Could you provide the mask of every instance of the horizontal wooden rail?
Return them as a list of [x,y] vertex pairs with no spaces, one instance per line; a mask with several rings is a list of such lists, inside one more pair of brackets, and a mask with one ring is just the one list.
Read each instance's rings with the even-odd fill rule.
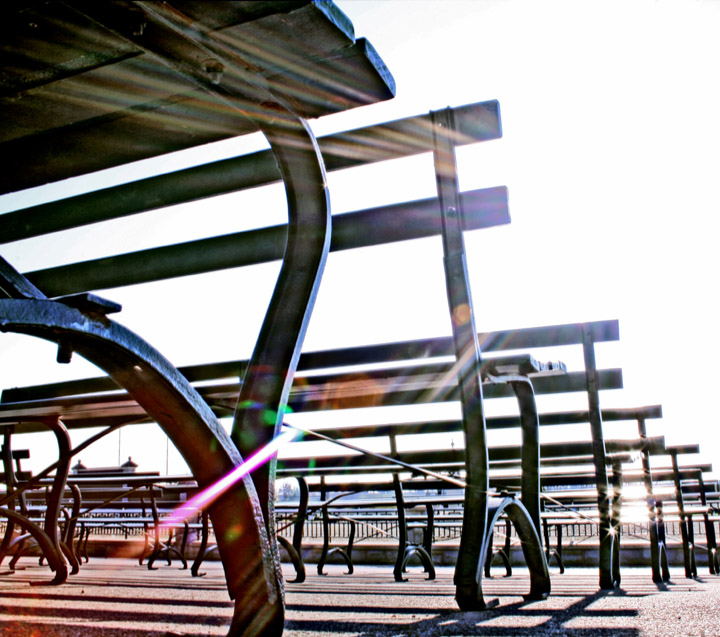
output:
[[[173,205],[281,181],[273,155],[268,150],[210,163],[19,210],[4,214],[0,243],[15,241]],[[318,142],[327,170],[331,171],[433,151],[431,116],[425,114],[321,137]],[[456,143],[460,145],[496,139],[501,135],[498,101],[492,100],[454,108],[458,133]]]

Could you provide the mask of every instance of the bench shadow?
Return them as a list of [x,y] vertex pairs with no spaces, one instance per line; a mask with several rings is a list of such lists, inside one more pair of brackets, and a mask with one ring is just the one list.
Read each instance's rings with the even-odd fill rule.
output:
[[[543,602],[518,602],[493,606],[484,611],[474,612],[465,612],[453,610],[441,610],[433,617],[409,621],[406,617],[430,612],[414,606],[401,607],[373,606],[334,606],[329,608],[311,604],[288,604],[288,611],[330,611],[334,614],[350,613],[353,617],[346,620],[320,619],[287,619],[286,630],[306,634],[352,634],[362,636],[395,635],[463,635],[480,634],[490,636],[526,636],[530,634],[600,637],[639,637],[643,632],[638,628],[621,628],[613,621],[608,621],[608,626],[597,626],[598,621],[620,618],[630,619],[638,617],[638,611],[633,609],[590,609],[594,602],[609,596],[624,596],[626,592],[620,588],[613,591],[599,591],[593,594],[584,595],[564,608],[543,608]],[[371,615],[386,614],[389,620],[362,621],[363,614]],[[574,620],[580,620],[584,623],[593,622],[594,626],[568,626]],[[392,617],[402,617],[401,622],[393,621]]]

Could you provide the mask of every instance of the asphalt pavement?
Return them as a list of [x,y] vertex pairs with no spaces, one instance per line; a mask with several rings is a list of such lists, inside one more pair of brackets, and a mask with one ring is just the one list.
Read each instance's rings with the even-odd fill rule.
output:
[[[459,612],[455,604],[451,567],[439,567],[436,580],[428,581],[420,569],[410,569],[407,582],[394,582],[391,566],[358,566],[350,576],[340,564],[326,567],[327,575],[319,577],[311,564],[306,582],[286,584],[286,637],[473,635],[631,637],[720,636],[720,577],[702,573],[697,579],[686,579],[681,569],[673,568],[671,582],[660,587],[651,582],[649,568],[624,568],[622,587],[612,591],[598,591],[596,568],[573,568],[552,577],[553,591],[547,600],[526,603],[521,595],[529,590],[527,570],[518,567],[508,579],[500,568],[492,579],[483,580],[483,590],[492,607],[483,612]],[[31,582],[48,582],[51,573],[34,558],[22,558],[21,569],[12,572],[0,567],[0,634],[22,637],[166,637],[172,635],[225,635],[233,607],[226,590],[219,562],[205,563],[206,575],[197,579],[176,564],[161,564],[154,572],[128,558],[94,558],[63,586],[30,586]],[[288,565],[286,573],[290,578],[294,574]]]

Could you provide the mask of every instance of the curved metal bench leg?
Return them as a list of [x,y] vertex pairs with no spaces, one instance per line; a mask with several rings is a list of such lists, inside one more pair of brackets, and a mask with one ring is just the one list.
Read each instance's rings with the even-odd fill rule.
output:
[[[3,435],[4,442],[0,450],[2,456],[3,470],[5,477],[5,484],[7,493],[14,488],[15,480],[15,473],[12,460],[12,452],[10,442],[12,431],[12,427],[7,427]],[[13,521],[8,518],[2,541],[0,541],[0,565],[7,556],[10,547],[14,537],[15,525]],[[14,502],[10,505],[14,508],[15,504]]]
[[[187,570],[188,566],[185,556],[184,547],[180,549],[173,545],[173,541],[175,540],[176,534],[175,530],[171,529],[167,541],[160,543],[160,549],[159,553],[163,554],[167,562],[168,567],[172,565],[172,556],[175,555],[180,560],[182,565],[179,570]],[[151,565],[149,561],[148,566],[149,570],[158,570],[155,568],[151,568]]]
[[190,533],[189,528],[187,521],[185,521],[184,526],[180,549],[178,550],[181,561],[183,565],[181,570],[186,570],[188,567],[186,555],[187,546],[189,534]]
[[661,555],[660,560],[661,564],[662,582],[669,582],[671,578],[669,567],[669,563],[668,559],[667,548],[664,542],[661,546]]
[[76,575],[79,571],[80,563],[76,556],[72,546],[72,540],[68,541],[68,533],[74,525],[74,520],[72,520],[70,514],[67,509],[63,508],[64,521],[59,532],[59,546],[68,563],[70,566],[70,575]]
[[484,574],[486,578],[491,578],[491,566],[493,559],[494,553],[493,549],[494,543],[494,528],[488,529],[488,544],[489,548],[486,554],[486,557],[484,561]]
[[0,543],[0,565],[4,561],[8,554],[8,552],[12,539],[13,539],[15,527],[14,522],[7,520],[5,532],[2,540]]
[[16,570],[17,564],[27,548],[26,545],[27,541],[33,537],[30,533],[22,533],[11,542],[9,548],[14,550],[13,556],[9,562],[9,566],[10,570]]
[[651,518],[649,525],[649,530],[651,554],[651,565],[652,581],[655,583],[661,583],[663,580],[661,569],[661,551],[662,549],[658,535],[657,522]]
[[[510,496],[490,499],[488,526],[494,525],[503,513],[507,516],[516,530],[530,574],[530,592],[524,597],[529,600],[537,600],[544,599],[550,594],[551,584],[547,564],[541,541],[530,515],[521,502]],[[482,568],[487,552],[491,549],[489,541],[489,533],[485,533],[480,553],[480,559],[473,585],[460,589],[456,593],[456,599],[462,610],[484,610],[486,606],[482,593],[481,578]],[[461,596],[460,592],[468,596]]]
[[[188,464],[201,489],[211,486],[229,474],[242,462],[242,458],[209,407],[181,374],[155,350],[136,335],[104,316],[79,310],[58,302],[41,299],[0,299],[0,317],[5,331],[23,333],[55,342],[62,340],[71,343],[74,350],[105,371],[138,402],[169,436]],[[215,499],[208,509],[215,529],[230,596],[236,600],[231,634],[255,631],[282,632],[284,611],[281,574],[271,556],[278,551],[271,551],[258,498],[252,480],[245,475]]]
[[[659,519],[661,519],[661,512],[654,501],[652,475],[650,465],[650,454],[648,448],[644,447],[642,451],[641,457],[643,472],[643,481],[645,488],[647,499],[651,560],[651,567],[652,581],[657,584],[663,582],[663,577],[661,563],[661,555],[662,551],[659,527]],[[647,430],[644,416],[637,419],[638,432],[641,440],[647,441]]]
[[551,584],[547,564],[540,539],[533,521],[523,504],[513,498],[511,501],[506,503],[503,509],[515,528],[522,547],[524,557],[530,573],[531,587],[526,599],[545,599],[551,591]]
[[60,547],[62,552],[65,556],[70,566],[70,575],[74,575],[78,573],[80,569],[79,567],[80,565],[73,551],[65,542],[61,542]]
[[207,512],[203,511],[201,517],[202,526],[201,531],[201,539],[195,559],[191,567],[191,573],[193,577],[205,576],[205,573],[200,573],[199,569],[206,556],[209,537],[209,521]]
[[[510,520],[506,518],[505,525],[506,529],[505,540],[503,546],[502,552],[504,556],[504,561],[506,569],[506,577],[512,576],[512,569],[510,557],[511,557],[511,538],[512,526]],[[539,529],[538,531],[538,537],[539,535]]]
[[487,553],[485,564],[485,577],[489,579],[491,578],[491,567],[495,557],[499,557],[505,569],[505,573],[504,577],[512,577],[512,568],[509,556],[505,549],[500,549],[493,552],[491,548]]
[[356,524],[354,520],[349,520],[350,527],[349,538],[345,549],[345,553],[348,559],[348,572],[345,574],[353,574],[354,570],[352,554],[353,548],[356,532]]
[[[314,137],[305,121],[283,109],[280,105],[263,104],[265,119],[256,123],[268,140],[284,182],[288,212],[288,232],[284,258],[272,297],[242,384],[231,436],[241,453],[247,455],[264,446],[280,433],[289,392],[329,251],[331,234],[331,215],[323,160]],[[254,471],[253,476],[265,521],[268,537],[275,538],[274,484],[276,464],[274,458]],[[271,551],[277,553],[277,544],[273,540]]]
[[23,516],[13,511],[0,508],[0,515],[5,516],[27,531],[37,543],[43,556],[47,559],[50,568],[55,574],[52,580],[48,582],[32,582],[32,585],[44,585],[48,584],[57,585],[64,583],[67,579],[68,575],[68,571],[67,564],[63,558],[62,553],[56,548],[56,544],[40,526],[28,520]]
[[305,567],[303,562],[292,543],[284,537],[278,534],[277,539],[280,544],[286,551],[295,570],[296,575],[295,579],[289,581],[293,583],[301,583],[305,581],[306,575]]
[[694,528],[692,519],[692,515],[688,514],[686,518],[685,523],[687,530],[690,559],[690,577],[697,578],[698,576],[695,546]]
[[[268,443],[280,433],[289,392],[329,251],[331,234],[330,205],[322,156],[312,133],[304,121],[278,106],[263,104],[264,116],[274,109],[276,117],[263,119],[257,123],[270,144],[284,182],[288,209],[288,234],[282,267],[252,356],[244,377],[232,431],[232,439],[242,454],[247,455]],[[266,536],[273,539],[268,548],[279,582],[283,579],[276,543],[274,500],[275,464],[274,458],[254,472],[253,477],[265,523]],[[235,615],[231,631],[247,622],[251,616],[237,619]]]
[[89,557],[87,547],[91,530],[90,527],[86,527],[85,523],[81,523],[80,534],[78,542],[78,547],[80,551],[80,554],[85,563],[89,563]]
[[666,535],[663,515],[662,502],[658,508],[657,529],[659,552],[659,558],[661,582],[666,582],[670,581],[670,574],[668,560],[666,540]]
[[150,533],[148,528],[146,524],[144,524],[143,541],[143,547],[140,552],[138,556],[138,564],[142,567],[144,560],[152,554],[154,549],[151,548]]
[[[406,581],[403,575],[407,563],[409,559],[409,553],[414,547],[410,546],[407,518],[405,511],[405,506],[404,495],[401,482],[399,476],[395,473],[392,477],[395,499],[395,504],[398,518],[397,522],[398,526],[398,547],[394,569],[394,575],[395,581],[399,582]],[[392,454],[397,452],[395,436],[391,436],[390,439]]]
[[354,568],[352,560],[350,556],[343,548],[339,547],[333,547],[327,554],[328,559],[332,555],[337,553],[342,557],[344,562],[348,569],[347,574],[354,574]]
[[[543,518],[542,523],[544,547],[547,562],[549,566],[552,559],[554,559],[559,569],[559,574],[563,574],[565,570],[562,558],[562,525],[558,524],[555,525],[557,537],[557,542],[555,550],[551,548],[549,530],[549,524],[547,520]],[[541,511],[544,510],[541,501]]]
[[306,480],[301,476],[296,478],[299,489],[299,504],[297,513],[297,517],[293,525],[292,542],[293,547],[302,565],[302,579],[299,579],[301,574],[297,573],[295,581],[299,583],[305,580],[306,572],[303,557],[303,552],[302,547],[305,521],[307,517],[309,498],[309,489]]
[[[427,581],[436,579],[436,571],[430,555],[422,545],[414,545],[407,548],[405,554],[401,567],[401,571],[405,572],[411,557],[418,556],[420,560],[424,570],[428,574]],[[406,581],[402,579],[398,580],[396,574],[396,581]]]
[[316,568],[318,575],[325,575],[323,569],[329,555],[330,532],[329,513],[326,507],[323,506],[322,513],[323,541],[320,558],[319,559]]
[[500,557],[506,572],[504,577],[512,577],[512,568],[509,556],[504,549],[502,549],[496,553],[500,556]]
[[[146,556],[147,562],[147,566],[146,564],[148,570],[159,570],[153,566],[155,562],[159,556],[161,552],[161,543],[159,537],[159,533],[156,527],[153,532],[154,534],[154,539],[152,543],[152,549],[149,555]],[[144,558],[146,557],[142,555],[140,557],[141,564]]]
[[354,574],[354,567],[351,555],[352,545],[354,540],[355,526],[351,524],[350,538],[347,551],[340,547],[329,548],[330,538],[330,524],[329,513],[325,507],[323,509],[323,544],[320,558],[317,565],[317,573],[322,576],[327,575],[323,570],[330,556],[336,553],[340,555],[348,568],[347,574]]
[[72,499],[73,503],[70,518],[66,524],[63,537],[64,544],[70,552],[72,557],[67,557],[72,567],[71,574],[76,574],[79,570],[81,563],[81,559],[75,543],[76,532],[78,516],[79,516],[82,503],[82,498],[79,487],[75,484],[71,484],[70,487],[72,494]]
[[[59,523],[61,504],[71,462],[71,443],[68,431],[59,420],[48,419],[42,423],[49,428],[55,436],[58,447],[58,463],[52,485],[48,496],[45,514],[44,529],[46,533],[51,539],[54,551],[62,560],[63,550],[60,540]],[[50,558],[43,549],[43,553],[51,566]],[[78,565],[73,565],[74,570]],[[64,569],[67,571],[67,564]]]
[[556,529],[557,537],[557,542],[555,552],[554,550],[553,555],[559,568],[559,573],[564,574],[565,570],[563,558],[562,553],[562,542],[563,532],[562,525],[557,525]]
[[159,558],[161,554],[165,555],[168,566],[172,564],[170,556],[169,544],[172,541],[173,533],[172,529],[169,530],[169,536],[167,545],[161,541],[160,524],[159,514],[154,496],[150,496],[150,505],[153,522],[153,550],[151,554],[148,558],[147,566],[148,570],[158,570],[153,565],[155,561]]
[[622,491],[623,479],[622,464],[617,461],[613,461],[612,466],[612,479],[613,495],[611,503],[611,524],[613,544],[612,561],[612,574],[614,586],[620,586],[621,582],[620,557],[620,553],[622,529],[621,525],[623,497]]
[[[44,519],[42,528],[29,520],[22,514],[6,508],[0,508],[0,514],[6,517],[13,522],[18,524],[30,534],[37,543],[41,553],[40,564],[46,559],[51,570],[55,572],[54,578],[49,582],[32,582],[33,585],[60,584],[66,581],[68,574],[68,570],[64,555],[64,547],[60,540],[59,522],[61,507],[61,503],[71,459],[70,454],[70,439],[67,430],[58,419],[50,418],[45,418],[37,420],[49,428],[54,435],[58,446],[58,459],[52,484],[48,493]],[[11,563],[13,569],[23,549],[19,546]],[[73,561],[71,553],[66,553],[73,564],[73,570],[77,572],[78,564]],[[9,449],[9,437],[6,436],[6,445]]]
[[497,550],[493,550],[494,533],[494,529],[490,531],[489,549],[485,561],[485,578],[491,578],[491,567],[495,557],[500,557],[505,569],[505,577],[512,577],[512,568],[510,560],[510,544],[511,524],[509,520],[505,520],[506,533],[503,548]]

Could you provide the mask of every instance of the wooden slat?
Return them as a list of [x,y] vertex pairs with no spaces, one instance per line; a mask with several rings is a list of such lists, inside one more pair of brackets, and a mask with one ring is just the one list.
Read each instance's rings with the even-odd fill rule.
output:
[[[451,337],[429,339],[306,352],[301,355],[297,371],[306,372],[317,369],[383,363],[387,361],[420,360],[452,355]],[[479,338],[497,351],[513,348],[521,340],[528,349],[554,344],[550,340],[553,335],[560,337],[560,345],[582,343],[572,337],[582,338],[579,323],[546,327],[526,328],[479,334]],[[68,396],[118,390],[118,386],[108,376],[17,388],[7,388],[2,393],[0,404],[36,400],[43,400]],[[226,378],[242,378],[247,361],[236,360],[182,367],[178,370],[191,382],[211,381]],[[614,340],[619,337],[617,321],[601,321],[589,324],[598,341],[604,336]],[[621,374],[613,373],[615,380],[611,382],[609,375],[605,377],[605,388],[621,388]],[[652,417],[661,417],[661,408],[651,408]],[[628,410],[627,416],[634,419],[638,416]],[[623,415],[623,410],[615,410],[618,416]],[[521,337],[514,337],[514,333],[521,333]]]
[[[239,23],[221,25],[210,12],[214,5],[192,4],[194,17],[183,16],[181,9],[168,3],[68,3],[3,3],[0,8],[4,37],[0,45],[0,60],[3,64],[0,109],[4,122],[0,151],[13,162],[6,162],[0,175],[0,193],[11,192],[243,134],[256,128],[242,113],[257,111],[259,100],[255,90],[243,91],[258,81],[266,86],[262,95],[288,102],[303,117],[316,117],[393,97],[394,80],[377,53],[364,39],[355,39],[350,21],[330,2],[277,3],[280,14],[248,11]],[[223,73],[210,81],[211,68],[200,67],[201,61],[213,56],[207,50],[223,51]],[[189,68],[218,87],[222,97],[196,82]],[[248,1],[235,4],[237,20]],[[226,8],[222,21],[233,18]],[[40,27],[28,30],[28,21]]]
[[[6,213],[0,231],[0,242],[9,242],[186,202],[277,182],[281,178],[271,151],[261,151],[140,180]],[[317,141],[327,170],[331,171],[432,151],[432,134],[429,115],[419,115],[321,137]],[[496,139],[501,133],[498,101],[488,101],[453,108],[460,132],[455,142],[459,145]]]
[[[286,242],[287,225],[276,226],[118,255],[27,273],[26,278],[50,297],[92,290],[102,290],[278,260],[283,256]],[[437,209],[437,198],[431,198],[338,215],[333,218],[331,250],[337,251],[439,235],[441,231],[441,221]],[[507,192],[505,186],[468,192],[463,194],[465,229],[470,230],[510,223]],[[365,228],[373,228],[373,232],[365,232]]]
[[[68,428],[76,428],[107,425],[118,421],[138,419],[138,422],[145,422],[145,412],[123,392],[115,394],[54,399],[0,404],[0,425],[22,422],[22,431],[44,431],[43,427],[33,424],[33,420],[49,416],[59,416]],[[387,376],[385,385],[370,386],[359,394],[350,396],[327,397],[319,388],[310,393],[299,381],[294,385],[290,395],[289,406],[296,411],[308,411],[350,408],[365,406],[436,402],[457,400],[457,387],[454,382],[434,393],[430,393],[414,386],[392,386],[401,376]],[[198,391],[220,416],[232,416],[239,389],[239,383],[228,383],[224,385],[198,387]],[[534,384],[536,394],[580,391],[585,391],[585,372],[573,372],[568,374],[537,379]],[[599,370],[600,389],[613,389],[622,387],[622,375],[619,369]],[[486,398],[511,397],[512,389],[504,385],[485,386]]]

